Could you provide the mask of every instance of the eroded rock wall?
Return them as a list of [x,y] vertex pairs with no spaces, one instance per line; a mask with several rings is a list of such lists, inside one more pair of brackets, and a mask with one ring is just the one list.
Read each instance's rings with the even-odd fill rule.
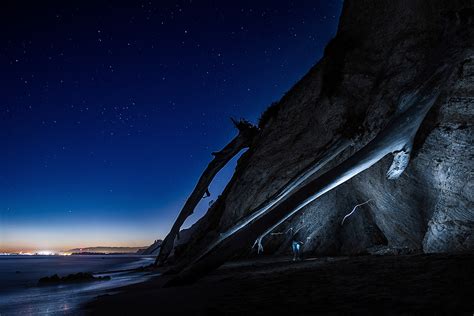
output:
[[[276,230],[282,234],[269,235],[264,241],[265,253],[289,252],[290,236],[285,233],[289,228],[300,228],[298,238],[304,242],[304,251],[313,254],[352,254],[361,253],[374,246],[388,246],[428,252],[444,252],[474,249],[473,165],[474,61],[473,37],[474,19],[474,1],[414,0],[346,0],[344,6],[337,35],[327,46],[324,57],[280,101],[275,112],[262,128],[260,136],[249,151],[243,156],[236,172],[223,194],[205,217],[197,223],[189,247],[195,251],[210,239],[223,232],[270,197],[338,139],[358,135],[357,142],[328,165],[321,172],[338,164],[366,144],[403,108],[404,101],[427,74],[448,61],[456,72],[422,125],[415,142],[415,150],[408,168],[398,180],[387,180],[385,174],[391,162],[391,157],[386,157],[379,163],[310,204]],[[341,226],[342,217],[352,210],[353,206],[370,199],[369,203],[361,207]],[[252,245],[243,245],[243,250],[249,250]]]

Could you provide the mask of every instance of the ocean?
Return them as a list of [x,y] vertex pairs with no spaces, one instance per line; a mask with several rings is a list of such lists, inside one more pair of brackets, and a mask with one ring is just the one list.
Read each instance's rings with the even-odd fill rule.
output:
[[[124,271],[152,264],[154,257],[132,255],[128,256],[122,255],[87,255],[82,256],[0,256],[0,315],[59,315],[76,314],[81,303],[85,302],[99,295],[113,293],[118,287],[144,281],[154,275],[148,272]],[[41,286],[37,285],[39,278],[56,274],[63,276],[79,272],[89,272],[97,276],[110,276],[112,280],[80,283]]]

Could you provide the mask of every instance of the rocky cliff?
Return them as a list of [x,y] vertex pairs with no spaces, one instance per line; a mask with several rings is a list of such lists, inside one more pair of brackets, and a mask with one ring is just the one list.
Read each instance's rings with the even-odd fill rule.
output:
[[[426,80],[428,74],[441,67],[452,67],[452,74],[441,87],[439,96],[417,132],[409,165],[398,180],[387,180],[386,173],[392,160],[391,155],[307,205],[265,237],[263,244],[265,254],[288,252],[292,236],[286,233],[289,229],[298,230],[296,238],[304,242],[303,251],[311,255],[364,253],[388,248],[406,251],[450,252],[474,249],[473,161],[474,69],[474,1],[458,0],[345,0],[337,35],[327,46],[323,57],[285,96],[262,116],[259,135],[239,161],[233,176],[223,193],[193,229],[188,241],[175,249],[174,260],[185,262],[197,254],[218,236],[270,198],[335,143],[343,139],[351,139],[354,143],[326,165],[315,177],[334,167],[355,153],[381,132],[394,117],[403,110],[412,91]],[[370,199],[342,224],[341,219],[357,205]],[[249,254],[252,244],[241,244],[240,254]]]
[[141,251],[140,254],[145,255],[156,255],[159,253],[161,246],[162,242],[163,241],[159,239],[157,240],[156,240],[149,246]]

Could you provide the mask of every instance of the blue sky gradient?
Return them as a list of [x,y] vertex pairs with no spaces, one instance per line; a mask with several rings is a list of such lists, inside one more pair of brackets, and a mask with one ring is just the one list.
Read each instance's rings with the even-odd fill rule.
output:
[[[221,148],[236,134],[229,117],[244,118],[256,123],[260,114],[271,102],[279,100],[321,57],[326,44],[336,32],[342,1],[240,1],[233,4],[210,1],[145,1],[130,2],[104,1],[85,3],[80,1],[27,4],[17,1],[7,1],[0,4],[0,26],[9,32],[2,32],[0,52],[2,98],[0,104],[0,249],[52,248],[57,249],[103,245],[146,245],[155,239],[164,237],[203,169],[212,158],[210,153]],[[223,189],[235,166],[235,158],[211,186],[212,199]],[[205,200],[187,225],[199,218],[208,207]]]

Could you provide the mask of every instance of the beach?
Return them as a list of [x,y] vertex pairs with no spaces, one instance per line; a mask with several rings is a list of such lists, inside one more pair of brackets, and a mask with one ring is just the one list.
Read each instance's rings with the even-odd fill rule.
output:
[[442,313],[471,315],[474,310],[474,254],[427,254],[411,255],[308,258],[300,262],[292,262],[289,257],[267,258],[229,263],[193,284],[181,286],[163,287],[174,276],[160,276],[145,282],[126,287],[116,294],[103,296],[83,306],[83,312],[96,315],[109,314],[134,315],[141,314],[174,315],[304,315],[349,313],[418,314],[438,314]]
[[[148,265],[154,261],[152,257],[128,255],[94,255],[90,256],[0,256],[0,315],[38,315],[75,314],[79,313],[78,308],[81,304],[101,294],[108,293],[119,287],[147,280],[151,275],[147,272],[136,272],[131,270]],[[88,271],[96,276],[110,276],[111,280],[38,286],[38,282],[40,278],[57,274],[62,277],[70,274]]]

